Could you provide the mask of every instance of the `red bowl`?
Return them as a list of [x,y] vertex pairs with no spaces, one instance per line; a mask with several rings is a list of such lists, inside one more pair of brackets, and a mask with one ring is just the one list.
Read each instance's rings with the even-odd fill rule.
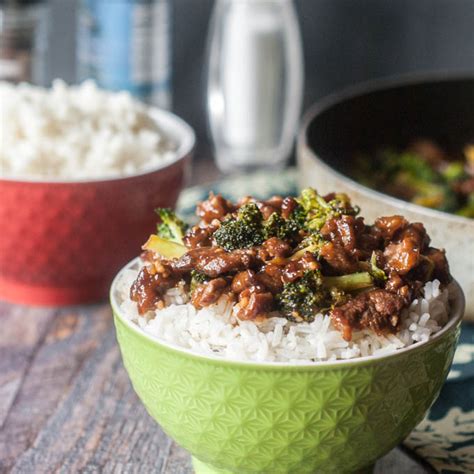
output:
[[178,143],[176,158],[170,163],[142,174],[113,179],[81,181],[52,181],[0,179],[0,299],[18,303],[46,305],[61,305],[91,302],[105,299],[113,277],[124,264],[139,253],[141,245],[156,228],[157,217],[153,210],[157,207],[174,207],[185,181],[195,141],[194,133],[188,125],[171,113],[154,109],[150,113],[158,122],[163,130]]

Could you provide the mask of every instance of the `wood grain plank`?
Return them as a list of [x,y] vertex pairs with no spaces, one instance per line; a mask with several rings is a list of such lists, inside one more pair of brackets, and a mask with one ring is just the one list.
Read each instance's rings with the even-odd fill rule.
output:
[[187,451],[182,448],[173,441],[170,447],[170,451],[167,460],[166,465],[163,466],[162,474],[190,474],[194,473],[191,462],[191,457]]
[[70,389],[37,437],[32,446],[19,457],[12,468],[13,473],[33,472],[37,473],[106,472],[128,473],[141,472],[160,472],[169,452],[170,441],[155,422],[150,418],[134,393],[122,364],[114,333],[111,328],[101,339],[99,344],[85,363]]
[[3,426],[22,384],[24,377],[38,348],[44,339],[48,328],[55,316],[55,312],[51,310],[12,305],[0,301],[0,319],[1,323],[0,338],[0,430]]
[[[84,361],[96,345],[101,335],[111,328],[111,317],[107,307],[100,310],[91,307],[85,309],[71,308],[57,312],[49,310],[53,315],[43,337],[39,341],[39,345],[32,356],[31,361],[22,381],[20,389],[10,407],[0,430],[0,469],[8,469],[15,461],[17,457],[29,447],[36,438],[49,416],[55,411],[60,400],[67,392],[72,381],[79,372]],[[11,325],[18,324],[37,325],[36,314],[33,312],[24,314],[15,313],[16,320]],[[15,343],[7,352],[15,351]]]

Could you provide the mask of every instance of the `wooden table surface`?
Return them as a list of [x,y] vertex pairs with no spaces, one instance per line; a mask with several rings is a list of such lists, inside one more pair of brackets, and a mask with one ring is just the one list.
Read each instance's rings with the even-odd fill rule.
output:
[[[148,415],[135,394],[123,366],[115,337],[111,311],[107,304],[60,308],[39,308],[0,303],[0,473],[27,473],[146,473],[187,474],[192,473],[189,454],[174,443]],[[378,462],[374,472],[381,474],[424,473],[432,471],[413,459],[398,447]],[[195,182],[206,181],[217,173],[204,162],[195,169]]]

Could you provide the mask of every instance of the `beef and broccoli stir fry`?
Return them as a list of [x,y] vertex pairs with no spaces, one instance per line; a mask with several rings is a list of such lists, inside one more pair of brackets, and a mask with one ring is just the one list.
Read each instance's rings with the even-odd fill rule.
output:
[[197,207],[198,224],[189,229],[171,210],[159,209],[160,222],[156,235],[152,235],[143,247],[142,258],[145,263],[131,289],[131,299],[137,302],[140,314],[164,307],[166,291],[178,285],[186,289],[194,306],[200,308],[216,303],[225,294],[237,304],[239,319],[258,321],[278,314],[295,322],[311,321],[318,312],[328,312],[334,324],[346,340],[351,340],[353,330],[368,328],[380,334],[397,332],[400,324],[400,313],[420,292],[425,282],[435,279],[446,285],[451,279],[444,251],[430,246],[430,239],[421,223],[411,223],[401,216],[381,217],[368,226],[345,194],[332,193],[322,197],[313,189],[307,188],[297,198],[276,196],[263,202],[247,196],[234,204],[221,196],[212,194]]
[[422,206],[456,214],[467,217],[474,218],[474,144],[467,145],[459,156],[447,153],[431,140],[421,139],[415,141],[401,152],[386,148],[378,150],[373,156],[361,155],[356,157],[355,165],[352,171],[352,176],[358,181],[367,186],[399,198]]

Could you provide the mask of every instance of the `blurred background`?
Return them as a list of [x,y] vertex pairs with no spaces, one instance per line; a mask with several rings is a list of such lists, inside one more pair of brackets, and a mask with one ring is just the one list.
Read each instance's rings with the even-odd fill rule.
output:
[[[393,1],[367,0],[295,0],[302,35],[305,65],[305,78],[303,111],[318,98],[348,85],[373,78],[420,71],[474,71],[473,27],[474,21],[474,2],[470,0],[399,0]],[[171,5],[171,41],[173,110],[194,128],[198,137],[197,160],[208,153],[209,136],[206,130],[205,83],[204,59],[209,22],[213,4],[213,0],[172,0]],[[76,81],[75,36],[77,0],[51,0],[51,23],[49,80],[59,76],[69,82]]]
[[[0,399],[0,472],[50,472],[58,467],[86,472],[163,468],[162,473],[192,473],[188,455],[166,438],[140,408],[120,362],[109,306],[85,304],[106,300],[112,279],[126,263],[137,256],[147,236],[156,232],[156,208],[173,208],[190,223],[197,203],[215,191],[234,201],[249,194],[263,200],[273,195],[295,194],[302,185],[317,188],[321,193],[346,192],[361,206],[368,222],[381,215],[403,214],[411,222],[424,222],[435,246],[446,248],[452,272],[468,296],[466,318],[474,321],[474,0],[0,0],[0,80],[31,81],[48,88],[54,78],[74,85],[91,76],[101,89],[130,90],[142,100],[170,108],[173,113],[148,107],[124,94],[107,93],[91,84],[69,88],[59,80],[51,90],[0,82]],[[391,471],[381,464],[376,473],[433,472],[425,463],[454,472],[471,472],[474,410],[474,328],[465,324],[451,381],[408,446],[424,458],[423,466],[407,469],[406,456],[392,452]],[[458,78],[397,87],[338,101],[331,110],[318,111],[307,127],[299,127],[300,115],[319,99],[353,84],[385,77],[436,72],[459,74]],[[299,129],[298,166],[294,166],[294,139]],[[340,175],[341,171],[361,171],[354,181]]]

